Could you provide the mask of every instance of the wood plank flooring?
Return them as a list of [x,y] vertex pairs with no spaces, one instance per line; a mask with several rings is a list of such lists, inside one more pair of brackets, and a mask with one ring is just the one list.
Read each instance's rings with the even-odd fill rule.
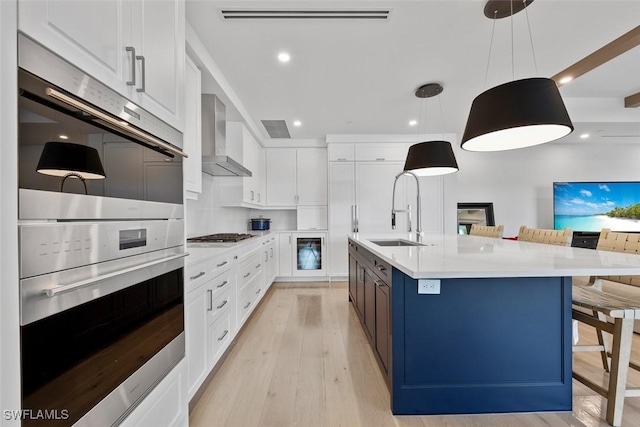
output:
[[[604,419],[606,401],[593,391],[573,380],[573,412],[448,416],[393,416],[389,408],[389,393],[355,312],[348,301],[348,291],[345,282],[335,282],[324,287],[291,286],[283,287],[273,286],[242,331],[236,344],[211,381],[190,413],[191,427],[314,426],[374,427],[379,426],[428,427],[563,426],[588,427],[608,425]],[[595,380],[601,379],[604,385],[607,378],[602,370],[598,353],[579,353],[574,355],[574,364]],[[622,426],[640,426],[640,398],[626,398]],[[588,327],[580,327],[581,343],[596,343],[595,334]],[[628,383],[640,387],[640,373],[631,370]],[[640,361],[640,342],[634,342],[633,360]],[[633,340],[640,341],[640,336],[636,335]]]

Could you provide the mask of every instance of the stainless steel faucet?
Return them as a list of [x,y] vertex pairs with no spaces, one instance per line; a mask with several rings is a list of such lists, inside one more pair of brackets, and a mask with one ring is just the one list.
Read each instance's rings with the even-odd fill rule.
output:
[[396,185],[399,178],[404,175],[412,176],[416,180],[417,198],[416,217],[417,215],[416,226],[416,241],[421,242],[423,234],[421,223],[421,202],[420,183],[418,177],[415,173],[408,171],[404,171],[395,176],[392,195],[392,229],[396,230],[396,213],[407,213],[409,225],[408,230],[410,232],[412,231],[411,226],[411,204],[407,205],[407,210],[395,210],[395,199]]

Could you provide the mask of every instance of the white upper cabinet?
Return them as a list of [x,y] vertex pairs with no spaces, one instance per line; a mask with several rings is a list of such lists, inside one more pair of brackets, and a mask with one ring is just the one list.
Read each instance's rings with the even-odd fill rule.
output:
[[138,0],[130,2],[132,7],[132,38],[130,43],[136,50],[136,82],[131,87],[133,100],[139,102],[143,107],[178,129],[183,130],[183,89],[185,61],[185,6],[183,0]]
[[298,198],[297,205],[327,205],[327,152],[326,148],[301,148],[297,150],[297,168],[296,172],[297,194]]
[[20,0],[18,4],[19,10],[19,30],[78,67],[85,72],[143,107],[178,130],[183,130],[183,95],[185,36],[184,2],[180,0],[120,0],[98,1],[48,0]]
[[296,178],[296,148],[269,148],[266,150],[267,176],[267,204],[270,206],[288,206],[295,205],[297,191]]
[[220,176],[216,178],[222,206],[233,206],[259,208],[266,205],[266,193],[265,150],[241,122],[226,122],[226,137],[227,155],[236,152],[242,152],[242,157],[234,158],[253,173],[251,177],[234,177]]
[[184,150],[190,157],[183,159],[184,169],[184,181],[185,189],[188,197],[192,197],[189,193],[202,193],[202,171],[201,156],[202,150],[201,119],[201,72],[189,57],[186,57],[185,78],[185,113],[184,144]]
[[267,205],[272,206],[311,206],[327,204],[327,150],[323,148],[268,148],[266,153],[267,175]]

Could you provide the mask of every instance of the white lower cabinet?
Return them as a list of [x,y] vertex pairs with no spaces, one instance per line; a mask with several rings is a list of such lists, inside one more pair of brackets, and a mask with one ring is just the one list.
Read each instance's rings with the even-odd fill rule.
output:
[[278,238],[274,235],[260,238],[255,241],[235,249],[231,248],[226,254],[208,258],[202,258],[190,264],[188,257],[185,272],[185,317],[187,374],[185,374],[189,399],[192,399],[212,370],[224,354],[242,326],[259,303],[273,281],[279,253],[275,249]]
[[235,274],[232,255],[226,257],[209,260],[186,266],[186,287],[187,291],[185,306],[186,352],[188,363],[188,394],[190,400],[197,391],[223,353],[230,341],[234,333],[235,319]]
[[151,392],[120,425],[123,427],[143,427],[162,426],[175,427],[188,425],[188,400],[186,399],[187,393],[187,362],[184,358]]

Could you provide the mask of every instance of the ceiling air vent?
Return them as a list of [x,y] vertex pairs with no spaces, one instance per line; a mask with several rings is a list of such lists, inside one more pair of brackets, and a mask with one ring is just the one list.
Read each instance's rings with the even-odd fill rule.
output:
[[271,138],[290,138],[290,136],[285,120],[261,120],[262,123]]
[[353,9],[345,10],[323,9],[300,9],[296,10],[258,9],[254,10],[244,9],[236,9],[224,8],[226,9],[219,9],[224,19],[372,19],[383,20],[388,19],[391,9],[373,9],[361,10]]

